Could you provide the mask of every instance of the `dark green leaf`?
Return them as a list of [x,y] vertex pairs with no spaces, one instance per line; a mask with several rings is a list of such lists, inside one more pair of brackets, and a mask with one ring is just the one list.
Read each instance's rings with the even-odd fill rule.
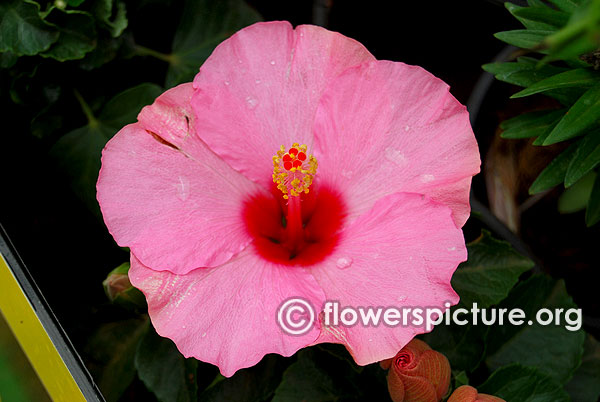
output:
[[136,376],[134,362],[134,357],[139,341],[146,331],[148,325],[147,320],[137,319],[129,319],[105,324],[92,336],[86,346],[87,354],[90,358],[88,365],[103,395],[108,402],[116,402]]
[[580,5],[582,1],[574,0],[548,0],[553,4],[560,10],[565,12],[569,14],[573,13]]
[[468,385],[469,383],[469,379],[465,371],[461,371],[454,374],[454,369],[453,371],[454,385],[454,389],[455,389],[463,385]]
[[135,122],[138,114],[143,106],[151,104],[162,92],[162,88],[154,84],[146,83],[126,90],[120,93],[106,103],[99,115],[99,119],[103,124],[116,130],[120,129],[126,125]]
[[127,26],[128,22],[126,14],[126,7],[124,2],[116,0],[95,0],[93,7],[96,16],[104,28],[108,30],[113,38],[120,36]]
[[572,144],[552,161],[539,175],[529,189],[529,194],[535,194],[549,189],[563,182],[569,166],[579,144],[577,141],[576,143]]
[[[490,330],[488,337],[488,345],[486,363],[492,370],[515,362],[536,368],[545,373],[561,384],[566,383],[580,364],[583,350],[584,334],[581,328],[581,314],[566,291],[564,283],[542,275],[534,275],[527,280],[518,284],[498,307],[498,312],[505,308],[509,312],[514,309],[522,309],[525,315],[523,325],[512,325],[505,320],[502,326],[497,322]],[[537,323],[536,316],[543,307],[551,310],[562,309],[558,326],[554,321],[548,325]]]
[[24,55],[35,55],[50,48],[51,45],[58,40],[59,32],[53,27],[45,23],[39,16],[39,5],[33,1],[23,0],[9,0],[0,2],[0,52],[11,52],[15,55],[19,56]]
[[590,172],[562,193],[558,200],[558,211],[561,213],[572,213],[580,211],[584,209],[588,203],[590,198],[596,175],[595,172]]
[[53,8],[46,17],[45,21],[57,27],[60,32],[58,40],[46,51],[40,55],[53,58],[59,61],[63,61],[83,58],[89,52],[93,50],[96,46],[96,33],[94,20],[90,14],[86,12],[74,10],[70,10],[64,11],[57,8]]
[[568,21],[569,15],[563,12],[546,7],[520,7],[512,3],[506,2],[505,5],[510,12],[528,29],[533,30],[542,30],[553,31],[565,25]]
[[569,71],[565,68],[557,67],[548,64],[540,65],[537,59],[526,57],[519,57],[516,62],[503,62],[487,64],[483,66],[484,70],[493,74],[499,80],[523,87],[527,87],[541,80],[562,72]]
[[297,402],[306,401],[317,402],[336,401],[345,390],[338,388],[335,383],[330,373],[324,370],[310,358],[311,354],[308,350],[300,353],[297,362],[293,363],[284,373],[281,383],[277,389],[272,402]]
[[592,226],[600,221],[600,173],[598,173],[589,199],[586,211],[586,222],[587,226]]
[[0,68],[3,69],[7,69],[13,66],[16,62],[18,58],[15,54],[9,51],[8,52],[0,53]]
[[183,15],[173,41],[170,67],[167,75],[166,86],[170,87],[180,83],[192,80],[199,68],[217,45],[238,30],[261,19],[260,15],[246,4],[243,0],[188,0],[185,4]]
[[[454,370],[464,370],[470,372],[474,371],[483,360],[486,345],[485,341],[489,331],[489,327],[482,325],[475,326],[470,324],[466,325],[459,325],[455,324],[447,325],[444,323],[436,325],[433,331],[427,334],[423,335],[423,340],[433,349],[442,353],[448,358]],[[471,320],[469,316],[459,314],[457,318],[468,322]],[[451,310],[452,314],[457,308],[464,307],[462,303],[457,307],[453,307]]]
[[571,87],[589,88],[600,82],[600,73],[587,69],[581,68],[567,71],[542,80],[511,96],[511,98],[518,98],[556,89]]
[[512,139],[536,137],[550,132],[564,114],[566,110],[563,109],[559,110],[551,110],[537,111],[523,114],[502,122],[500,126],[503,130],[502,135],[501,133],[502,138],[507,138]]
[[533,262],[514,251],[509,243],[493,239],[488,231],[483,231],[482,236],[468,245],[468,260],[460,265],[452,277],[452,286],[459,295],[464,306],[471,306],[475,301],[479,307],[485,308],[498,303],[506,297],[522,273],[532,268]]
[[247,402],[258,402],[268,400],[273,394],[281,381],[282,373],[286,366],[286,359],[275,355],[266,355],[260,363],[253,367],[240,370],[230,378],[218,377],[200,396],[199,400],[206,402],[230,401]]
[[494,36],[500,40],[511,45],[526,49],[532,49],[540,45],[547,36],[551,35],[554,31],[546,30],[531,30],[526,29],[522,30],[515,30],[496,33]]
[[77,7],[82,4],[85,0],[67,0],[67,4],[72,7]]
[[569,187],[577,182],[585,175],[597,166],[600,162],[600,131],[596,131],[585,136],[579,143],[579,145],[571,162],[566,173],[565,182],[565,187]]
[[600,84],[597,84],[585,92],[581,97],[569,110],[545,140],[543,145],[548,145],[563,141],[577,136],[583,134],[588,129],[596,125],[600,119]]
[[569,395],[564,391],[563,387],[549,376],[534,368],[524,366],[517,364],[503,367],[495,371],[485,383],[478,388],[479,392],[499,397],[510,402],[570,402]]
[[160,337],[151,326],[150,326],[138,346],[135,356],[135,365],[139,377],[144,383],[148,389],[152,391],[160,402],[191,402],[197,400],[197,384],[196,380],[198,361],[192,358],[187,359],[178,351],[174,343],[169,339]]
[[565,388],[570,395],[573,401],[580,402],[597,402],[600,397],[600,344],[592,335],[587,335],[584,346],[584,354],[581,365],[577,370],[574,375]]

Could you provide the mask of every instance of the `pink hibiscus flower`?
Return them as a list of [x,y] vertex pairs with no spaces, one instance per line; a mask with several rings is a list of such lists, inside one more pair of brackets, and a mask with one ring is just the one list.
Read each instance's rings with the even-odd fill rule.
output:
[[318,323],[302,335],[291,336],[282,331],[276,319],[278,307],[289,298],[302,297],[319,311],[325,300],[336,300],[346,306],[424,306],[444,308],[444,303],[459,301],[449,282],[458,264],[467,258],[461,228],[469,214],[468,194],[472,176],[479,171],[480,159],[466,109],[449,93],[447,85],[419,67],[375,59],[359,42],[315,26],[300,26],[294,29],[287,22],[268,22],[246,27],[218,46],[192,82],[167,91],[140,113],[137,123],[126,126],[111,139],[104,150],[97,194],[107,227],[119,245],[131,248],[130,282],[145,293],[152,322],[158,334],[173,340],[183,355],[218,365],[223,375],[232,376],[238,369],[255,365],[267,352],[290,356],[303,347],[323,342],[343,343],[360,366],[392,357],[424,327],[326,327]]

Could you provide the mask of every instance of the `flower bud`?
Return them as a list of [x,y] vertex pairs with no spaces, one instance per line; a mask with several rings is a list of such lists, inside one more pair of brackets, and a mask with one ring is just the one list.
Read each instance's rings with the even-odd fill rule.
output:
[[132,286],[128,276],[128,271],[130,267],[130,263],[123,263],[108,274],[107,278],[103,282],[104,289],[110,301],[131,310],[136,310],[141,308],[145,308],[146,304],[143,294],[137,289]]
[[506,402],[505,400],[498,397],[493,396],[485,394],[481,394],[473,387],[467,385],[463,385],[455,390],[450,397],[447,402]]
[[388,374],[388,389],[393,402],[439,402],[447,391],[449,386],[451,371],[449,362],[443,354],[433,350],[424,342],[418,339],[413,339],[392,359],[382,362],[381,367],[389,366],[390,370]]

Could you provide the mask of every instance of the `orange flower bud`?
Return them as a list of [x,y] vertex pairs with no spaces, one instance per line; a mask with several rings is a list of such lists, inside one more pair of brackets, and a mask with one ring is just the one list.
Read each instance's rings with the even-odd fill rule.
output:
[[473,387],[467,385],[463,385],[455,390],[450,397],[447,402],[506,402],[506,401],[498,397],[493,396],[485,394],[479,394],[477,390]]
[[413,339],[392,359],[381,362],[382,367],[390,366],[390,370],[388,374],[388,389],[393,402],[438,402],[448,390],[451,372],[450,365],[446,357],[442,354],[433,350],[424,342],[418,339]]

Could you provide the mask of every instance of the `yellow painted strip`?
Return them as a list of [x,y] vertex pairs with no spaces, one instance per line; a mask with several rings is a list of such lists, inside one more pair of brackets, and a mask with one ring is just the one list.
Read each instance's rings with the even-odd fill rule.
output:
[[9,267],[4,257],[0,253],[0,309],[11,329],[51,398],[55,402],[71,402],[86,401],[82,393],[54,345],[42,325],[33,308]]

